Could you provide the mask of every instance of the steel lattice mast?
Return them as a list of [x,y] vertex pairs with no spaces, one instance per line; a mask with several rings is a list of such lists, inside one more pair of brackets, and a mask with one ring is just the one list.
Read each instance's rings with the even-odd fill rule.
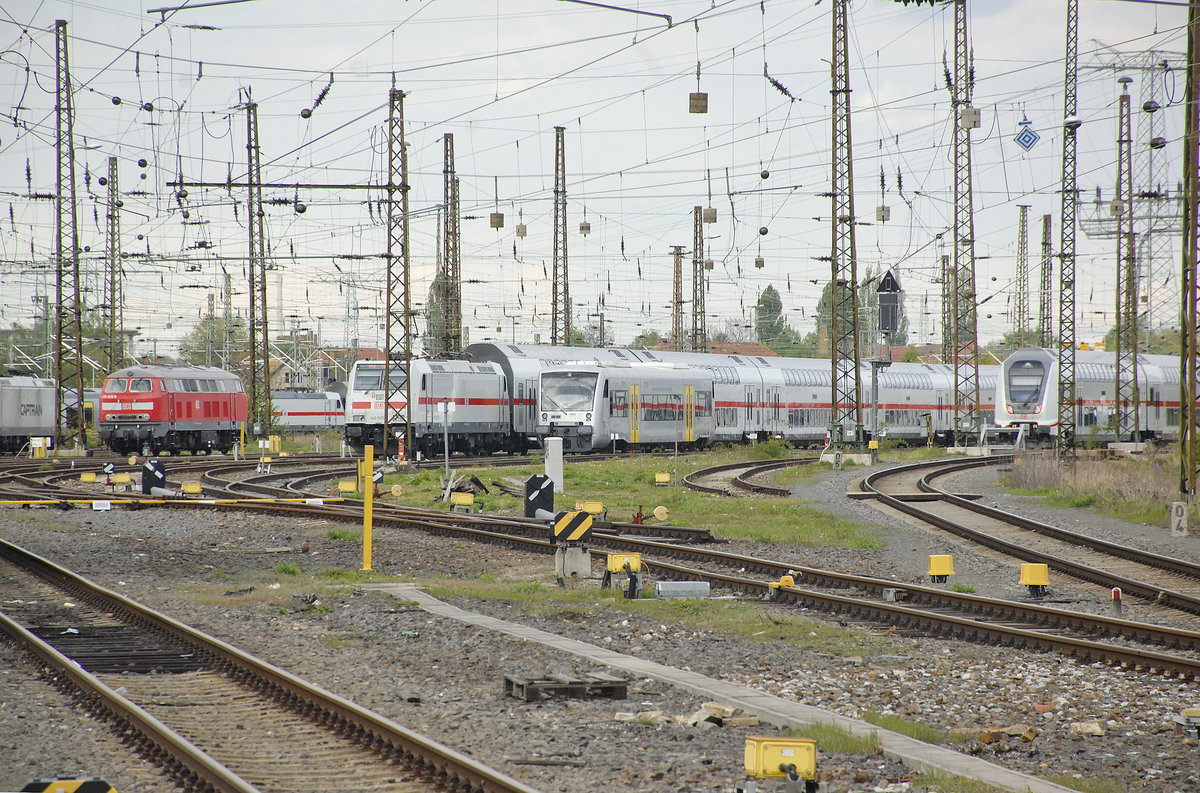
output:
[[67,430],[64,395],[68,388],[75,391],[76,416],[75,437],[80,448],[86,445],[83,399],[83,351],[81,322],[82,308],[81,302],[76,183],[74,170],[73,111],[72,90],[68,59],[66,20],[57,20],[55,25],[56,43],[56,208],[57,212],[55,257],[56,265],[56,330],[55,334],[56,436]]
[[1049,348],[1053,343],[1053,319],[1052,315],[1053,295],[1053,277],[1052,216],[1047,214],[1042,217],[1042,229],[1038,329],[1038,346]]
[[1181,372],[1180,403],[1181,494],[1189,502],[1194,501],[1198,476],[1197,465],[1197,406],[1199,370],[1197,356],[1197,260],[1200,244],[1200,109],[1200,97],[1197,93],[1200,79],[1200,2],[1194,0],[1189,4],[1187,75],[1185,94],[1184,193],[1181,310]]
[[119,235],[119,210],[121,205],[118,186],[118,157],[108,157],[106,216],[106,255],[104,324],[107,337],[106,352],[107,371],[112,372],[120,367],[124,359],[123,332],[123,281],[121,275],[120,240]]
[[831,360],[832,396],[829,438],[831,446],[835,448],[845,443],[860,444],[863,439],[861,404],[859,329],[853,186],[851,123],[847,17],[848,0],[834,0],[832,7],[833,18],[831,76],[832,114],[832,182],[830,191],[832,212],[831,281]]
[[442,258],[446,276],[442,304],[442,324],[439,350],[457,352],[462,350],[461,284],[459,183],[455,169],[453,133],[445,133],[443,137],[444,145],[444,181],[443,188],[446,210],[443,217],[443,245]]
[[224,282],[223,291],[223,316],[224,320],[223,335],[223,347],[222,362],[224,368],[229,369],[233,367],[234,335],[234,326],[232,277],[228,272],[224,272],[223,277]]
[[1017,255],[1013,328],[1016,345],[1025,346],[1029,343],[1029,261],[1028,238],[1028,213],[1031,205],[1018,205],[1019,215]]
[[1074,458],[1076,440],[1075,371],[1076,318],[1075,314],[1076,230],[1077,191],[1076,182],[1076,132],[1081,123],[1077,117],[1077,66],[1078,0],[1067,0],[1064,94],[1064,119],[1061,185],[1061,216],[1058,362],[1058,408],[1059,428],[1056,445],[1059,456]]
[[690,349],[697,352],[706,352],[707,348],[705,309],[703,208],[697,205],[694,210],[693,272],[692,277],[692,336]]
[[565,150],[565,127],[555,126],[555,161],[553,259],[551,344],[571,346],[571,309],[569,290],[567,243],[566,179]]
[[952,289],[953,277],[949,255],[943,254],[941,258],[941,306],[942,334],[941,338],[942,358],[943,362],[948,361],[953,347],[954,336],[953,293]]
[[247,223],[249,247],[248,273],[249,289],[249,361],[250,383],[248,394],[250,420],[255,434],[268,432],[271,422],[270,365],[264,219],[266,214],[262,204],[261,166],[257,106],[247,89],[245,103],[247,123],[248,187]]
[[1117,199],[1119,205],[1116,259],[1117,264],[1115,341],[1116,347],[1115,384],[1115,427],[1119,439],[1137,440],[1139,422],[1137,376],[1137,304],[1138,285],[1133,226],[1135,218],[1132,173],[1132,140],[1129,87],[1130,77],[1121,77],[1122,92],[1119,98],[1118,126]]
[[977,437],[981,427],[979,396],[977,327],[970,138],[970,129],[978,123],[971,117],[977,112],[970,105],[973,76],[967,31],[966,0],[955,0],[955,65],[952,89],[955,110],[954,158],[955,162],[954,186],[955,206],[954,241],[954,273],[953,286],[955,394],[955,439]]
[[[411,448],[411,343],[412,333],[409,290],[410,286],[407,157],[404,130],[403,106],[404,92],[392,87],[389,93],[387,204],[386,293],[385,343],[386,355],[385,366],[384,455],[393,447],[393,411],[404,407],[404,437],[406,449]],[[404,368],[403,384],[393,377],[393,370],[401,361]]]
[[673,288],[672,311],[672,348],[676,351],[685,351],[687,347],[684,331],[683,312],[682,261],[685,246],[672,246],[673,262]]

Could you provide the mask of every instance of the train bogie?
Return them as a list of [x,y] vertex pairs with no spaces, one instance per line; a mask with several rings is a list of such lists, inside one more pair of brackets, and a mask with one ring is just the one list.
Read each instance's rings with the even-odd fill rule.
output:
[[0,376],[0,452],[9,453],[21,451],[33,437],[53,437],[56,433],[55,410],[55,387],[53,381],[29,376]]
[[97,430],[101,441],[118,453],[140,452],[145,453],[231,451],[236,444],[247,415],[247,401],[241,378],[214,367],[160,364],[128,367],[107,376],[101,395]]

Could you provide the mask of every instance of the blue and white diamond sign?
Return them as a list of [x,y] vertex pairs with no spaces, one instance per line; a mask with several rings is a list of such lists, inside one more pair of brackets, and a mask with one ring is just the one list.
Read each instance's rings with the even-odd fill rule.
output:
[[1040,135],[1032,129],[1030,121],[1023,121],[1018,123],[1021,128],[1020,132],[1014,137],[1014,141],[1023,149],[1028,152],[1040,139]]

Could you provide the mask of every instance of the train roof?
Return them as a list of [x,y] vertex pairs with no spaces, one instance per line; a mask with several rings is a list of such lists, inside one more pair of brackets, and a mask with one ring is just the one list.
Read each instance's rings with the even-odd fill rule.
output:
[[232,379],[241,379],[239,376],[217,367],[185,364],[139,364],[112,372],[106,377],[167,377],[182,378],[189,377],[193,378]]

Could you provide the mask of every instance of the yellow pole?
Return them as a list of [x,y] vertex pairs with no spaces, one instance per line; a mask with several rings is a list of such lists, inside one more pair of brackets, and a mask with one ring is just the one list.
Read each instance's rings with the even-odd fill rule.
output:
[[362,463],[363,472],[364,504],[363,551],[363,571],[372,571],[372,530],[373,508],[373,445],[365,445],[364,450],[364,457]]

